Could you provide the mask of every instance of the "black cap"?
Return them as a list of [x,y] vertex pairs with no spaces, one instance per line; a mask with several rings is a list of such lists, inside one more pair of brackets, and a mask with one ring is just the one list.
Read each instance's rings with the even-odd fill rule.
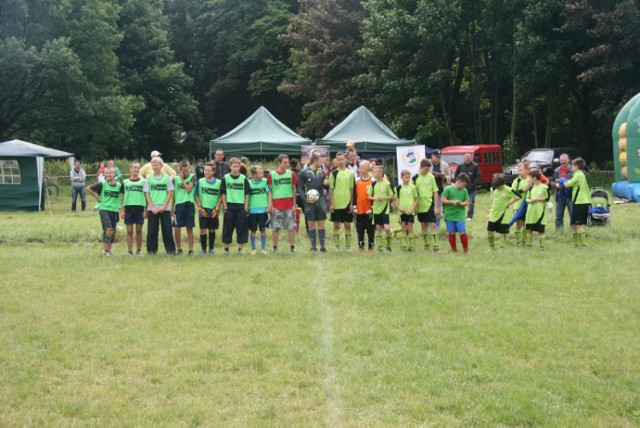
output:
[[432,151],[432,155],[441,156],[441,151],[438,149],[436,149]]

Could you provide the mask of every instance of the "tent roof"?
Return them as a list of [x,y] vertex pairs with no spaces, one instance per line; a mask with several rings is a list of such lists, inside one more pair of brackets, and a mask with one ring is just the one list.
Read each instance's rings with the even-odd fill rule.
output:
[[222,136],[210,141],[211,150],[221,148],[228,154],[265,154],[276,155],[282,153],[298,152],[300,145],[310,144],[311,140],[302,137],[275,118],[266,108],[261,106],[248,118],[234,129]]
[[14,140],[6,141],[0,143],[0,156],[31,157],[70,157],[74,154],[66,152],[48,148],[16,139]]
[[415,140],[406,140],[398,138],[391,130],[365,107],[361,106],[354,111],[323,138],[316,141],[317,144],[327,144],[335,148],[343,149],[348,140],[354,140],[356,143],[356,150],[363,152],[378,152],[382,153],[394,151],[396,146],[409,145],[415,144]]

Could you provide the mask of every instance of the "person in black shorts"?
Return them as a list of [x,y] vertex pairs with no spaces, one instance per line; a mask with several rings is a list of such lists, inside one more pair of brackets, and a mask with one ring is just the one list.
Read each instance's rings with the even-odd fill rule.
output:
[[[327,213],[325,201],[325,187],[329,183],[322,167],[323,161],[322,155],[315,150],[310,157],[310,163],[309,167],[302,171],[298,178],[298,194],[303,196],[303,203],[305,218],[309,228],[309,236],[311,243],[311,251],[317,251],[317,241],[320,240],[320,252],[326,252],[325,243],[325,221],[327,217]],[[311,190],[315,190],[319,193],[319,198],[316,202],[307,200],[306,195]]]

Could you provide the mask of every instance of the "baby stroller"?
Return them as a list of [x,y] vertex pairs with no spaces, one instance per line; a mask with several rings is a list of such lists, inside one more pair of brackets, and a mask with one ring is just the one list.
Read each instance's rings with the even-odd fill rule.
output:
[[587,226],[610,226],[610,215],[611,197],[609,192],[603,188],[599,187],[591,189],[591,194],[592,202],[591,207],[588,212]]

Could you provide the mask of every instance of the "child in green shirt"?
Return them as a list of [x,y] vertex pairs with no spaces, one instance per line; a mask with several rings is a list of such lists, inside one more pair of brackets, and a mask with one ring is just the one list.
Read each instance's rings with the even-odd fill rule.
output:
[[436,237],[436,219],[439,214],[439,198],[438,189],[435,177],[431,172],[432,162],[427,159],[423,159],[420,163],[419,173],[412,178],[418,194],[417,216],[421,226],[422,234],[425,250],[428,250],[432,243],[435,253],[439,252],[439,249]]
[[584,172],[585,162],[582,158],[576,158],[572,163],[572,170],[573,174],[572,178],[565,183],[565,187],[572,189],[572,200],[571,225],[573,229],[573,234],[574,246],[586,246],[586,231],[584,227],[587,223],[589,209],[592,202],[590,189]]
[[97,209],[98,209],[103,230],[102,244],[103,246],[103,255],[108,257],[112,255],[111,250],[116,233],[117,223],[119,219],[119,215],[121,194],[123,190],[121,182],[117,180],[114,167],[107,167],[105,171],[105,180],[101,182],[93,184],[87,188],[88,193],[92,195],[98,202]]
[[418,196],[416,188],[411,179],[411,172],[404,169],[401,173],[402,184],[396,188],[396,198],[393,205],[400,211],[401,231],[401,248],[405,251],[413,251],[414,243],[414,237],[413,226],[415,213],[418,202]]
[[[528,176],[528,171],[524,164],[520,163],[517,168],[518,176],[512,184],[511,189],[519,196],[519,200],[513,204],[513,211],[514,215],[518,211],[524,200],[524,197],[528,188],[529,183]],[[524,226],[524,219],[520,219],[515,222],[516,229],[515,233],[516,237],[516,246],[525,246],[525,231],[523,230]]]
[[487,228],[488,236],[488,241],[491,248],[495,248],[495,233],[501,234],[500,248],[506,247],[506,241],[509,230],[509,224],[511,217],[510,206],[519,200],[519,196],[510,188],[505,185],[505,180],[503,174],[496,174],[492,181],[492,201]]
[[469,195],[466,188],[469,180],[467,174],[461,173],[456,179],[455,183],[449,186],[443,191],[442,202],[444,209],[444,219],[446,224],[450,246],[453,252],[457,252],[456,233],[460,235],[460,240],[462,244],[464,252],[468,254],[468,236],[466,231],[465,208],[470,204]]
[[548,187],[541,183],[541,173],[538,169],[529,171],[530,183],[531,186],[527,193],[526,202],[527,200],[527,211],[525,219],[525,226],[527,231],[526,240],[526,246],[531,248],[534,231],[538,233],[540,240],[540,249],[544,251],[545,240],[544,236],[547,219],[547,202],[549,198]]
[[[376,180],[367,188],[368,197],[373,203],[372,209],[376,231],[375,241],[379,252],[386,248],[386,252],[391,252],[391,234],[389,218],[390,205],[394,199],[394,193],[390,183],[385,179],[384,166],[378,165],[373,170],[373,176]],[[385,240],[386,246],[383,242],[382,235],[383,228],[386,235]]]

